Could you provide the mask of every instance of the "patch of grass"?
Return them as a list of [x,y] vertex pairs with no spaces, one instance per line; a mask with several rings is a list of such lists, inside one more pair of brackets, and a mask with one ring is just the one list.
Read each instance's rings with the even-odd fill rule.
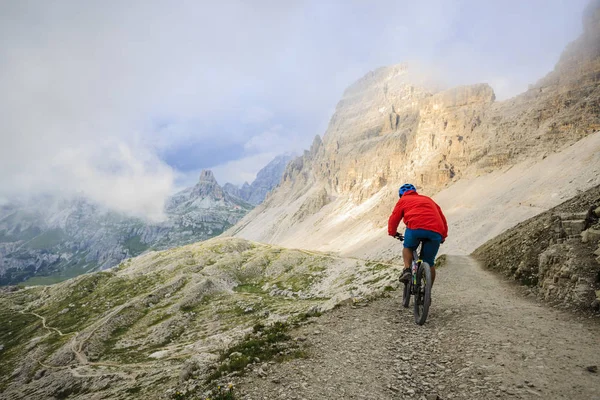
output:
[[387,276],[383,275],[381,275],[379,276],[364,282],[366,284],[373,284],[381,281],[387,278]]
[[67,236],[60,227],[56,229],[52,229],[42,233],[31,240],[27,243],[27,247],[34,249],[49,249],[58,245],[62,243],[67,237]]
[[148,292],[151,287],[155,285],[159,278],[156,274],[143,275],[133,278],[118,277],[112,272],[101,272],[83,276],[71,286],[64,296],[46,304],[36,312],[46,317],[50,325],[59,329],[65,333],[81,330],[90,322],[108,310],[120,305],[141,294]]
[[157,315],[148,323],[148,327],[150,327],[158,324],[172,317],[174,315],[165,312]]
[[124,247],[129,250],[130,254],[134,255],[138,255],[140,254],[149,248],[149,246],[141,241],[141,236],[137,235],[127,239],[123,244]]
[[310,274],[302,274],[298,273],[283,279],[275,283],[281,288],[287,289],[288,288],[295,292],[308,289],[312,285],[316,278],[316,277]]
[[207,384],[216,380],[225,375],[235,371],[241,372],[257,358],[263,362],[271,360],[279,361],[283,361],[284,356],[288,356],[298,349],[289,345],[291,338],[287,333],[290,327],[288,323],[277,322],[270,326],[266,327],[260,324],[255,325],[253,333],[249,335],[241,342],[231,347],[223,352],[220,357],[220,366],[208,376],[206,380]]
[[[213,400],[237,400],[233,386],[231,384],[226,387],[220,385],[215,388],[211,390],[208,399]],[[182,391],[176,390],[171,396],[172,399],[179,400],[196,399],[200,399],[197,395],[197,388],[196,390],[186,391]]]
[[196,300],[190,301],[181,305],[180,305],[179,309],[184,312],[195,312],[197,313],[202,311],[212,302],[220,298],[220,296],[216,294],[204,294],[200,299]]
[[262,294],[265,292],[262,289],[258,284],[254,284],[248,283],[249,284],[244,284],[236,286],[234,289],[235,292],[247,293]]
[[134,387],[128,388],[124,391],[127,393],[130,394],[139,394],[137,393],[141,392],[142,388],[141,386],[136,386]]
[[[17,230],[12,234],[8,234],[7,230],[0,231],[0,242],[28,241],[41,234],[41,229],[37,227],[33,226],[29,226],[26,230]],[[3,221],[7,222],[7,218]]]
[[434,267],[436,268],[440,268],[444,267],[447,263],[447,257],[444,253],[443,255],[438,256],[436,260],[435,259]]
[[27,314],[21,314],[12,310],[7,302],[1,300],[0,305],[0,343],[4,346],[0,353],[0,358],[2,361],[0,364],[0,387],[6,385],[16,365],[17,361],[22,355],[21,351],[25,343],[29,342],[34,337],[44,333],[40,319],[33,315]]
[[[106,355],[111,355],[106,359],[114,359],[118,360],[122,364],[134,364],[142,362],[147,361],[148,358],[145,352],[140,351],[138,348],[140,346],[133,346],[133,347],[105,350]],[[102,357],[103,359],[106,357]]]
[[368,261],[366,264],[367,267],[372,271],[379,271],[390,268],[390,266],[384,264]]
[[322,314],[322,312],[317,310],[313,310],[315,311],[310,311],[303,313],[301,313],[295,316],[290,320],[290,324],[295,325],[297,325],[306,321],[314,317],[320,317]]
[[18,285],[21,286],[27,286],[50,285],[58,283],[89,272],[95,268],[98,265],[94,262],[87,263],[83,258],[82,260],[75,264],[62,269],[58,273],[44,276],[41,275],[33,276]]
[[325,266],[319,265],[313,265],[315,264],[308,266],[308,270],[311,272],[321,272],[326,270],[327,269]]

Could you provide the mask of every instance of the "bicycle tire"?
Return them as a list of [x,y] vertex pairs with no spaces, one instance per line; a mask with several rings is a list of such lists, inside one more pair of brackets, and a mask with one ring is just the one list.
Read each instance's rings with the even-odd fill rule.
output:
[[423,325],[427,319],[430,303],[431,305],[431,290],[432,286],[431,279],[431,269],[427,262],[422,262],[417,271],[414,307],[414,311],[415,323],[419,325]]
[[412,279],[408,282],[404,284],[403,299],[402,303],[404,308],[408,308],[410,304],[410,300],[412,293],[411,287],[412,285]]

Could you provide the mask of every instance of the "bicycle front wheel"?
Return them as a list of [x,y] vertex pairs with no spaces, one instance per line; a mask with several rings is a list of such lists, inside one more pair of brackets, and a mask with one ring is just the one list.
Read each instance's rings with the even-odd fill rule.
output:
[[432,289],[431,270],[427,262],[422,262],[417,271],[415,292],[414,310],[415,322],[419,325],[423,325],[427,319],[430,303],[431,305],[431,287]]

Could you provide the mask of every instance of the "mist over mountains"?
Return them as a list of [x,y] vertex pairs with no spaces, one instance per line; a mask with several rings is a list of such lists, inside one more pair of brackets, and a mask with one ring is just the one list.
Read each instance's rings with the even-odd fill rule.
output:
[[257,173],[256,179],[249,185],[247,181],[240,187],[227,182],[223,187],[223,190],[234,196],[238,197],[251,204],[257,205],[263,202],[268,192],[269,192],[278,185],[288,163],[295,155],[291,153],[287,153],[276,157]]
[[86,198],[63,199],[52,196],[42,196],[20,203],[10,203],[0,206],[0,285],[20,283],[25,281],[29,284],[56,282],[87,272],[109,268],[126,259],[150,250],[160,250],[204,240],[218,235],[233,225],[257,204],[261,202],[266,194],[279,182],[289,155],[284,155],[276,158],[259,172],[255,181],[238,195],[221,187],[210,170],[202,171],[196,185],[183,190],[168,198],[164,210],[167,219],[161,222],[152,222],[120,213],[94,203]]
[[[310,147],[299,157],[277,159],[262,170],[252,184],[220,186],[211,170],[202,170],[196,184],[166,199],[164,223],[150,222],[111,211],[83,198],[65,200],[41,196],[28,203],[0,205],[0,283],[23,283],[0,288],[0,398],[19,400],[58,398],[154,399],[219,398],[233,381],[237,397],[326,400],[345,397],[477,399],[502,398],[563,398],[584,399],[597,398],[598,312],[594,315],[589,304],[600,307],[600,0],[593,0],[584,12],[582,34],[566,47],[553,69],[515,97],[499,100],[491,84],[479,82],[448,88],[433,85],[409,62],[371,70],[346,88],[323,135],[316,135]],[[402,268],[401,244],[387,235],[386,223],[402,183],[413,182],[420,193],[435,197],[449,221],[449,235],[440,252],[431,312],[426,326],[415,326],[412,311],[402,310],[398,278]],[[482,244],[484,262],[527,287],[512,286],[480,267],[471,252]],[[575,314],[543,306],[523,295],[578,308]],[[35,285],[79,276],[47,286]],[[241,58],[227,47],[226,57]]]

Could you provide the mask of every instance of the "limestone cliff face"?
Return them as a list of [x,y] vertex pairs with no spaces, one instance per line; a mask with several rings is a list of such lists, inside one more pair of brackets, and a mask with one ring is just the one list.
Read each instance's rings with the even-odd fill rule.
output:
[[[337,106],[322,140],[318,136],[308,151],[288,165],[279,188],[273,193],[232,232],[243,237],[286,244],[288,240],[304,240],[299,224],[310,219],[310,230],[327,230],[342,220],[348,223],[347,210],[361,210],[353,219],[356,223],[379,224],[394,203],[393,188],[404,182],[413,182],[426,194],[432,194],[463,178],[472,177],[512,165],[532,157],[540,157],[557,151],[600,129],[600,3],[596,0],[586,11],[584,18],[584,33],[567,47],[554,70],[524,93],[507,101],[497,102],[492,88],[485,83],[442,90],[405,64],[382,68],[368,74],[347,89]],[[327,206],[328,216],[317,216],[318,211]]]
[[[568,46],[554,70],[521,95],[503,102],[496,102],[492,88],[485,83],[439,91],[432,87],[414,83],[415,76],[406,65],[380,69],[366,76],[347,90],[339,103],[323,139],[323,150],[312,163],[317,178],[326,183],[334,193],[347,193],[368,182],[372,193],[388,182],[411,181],[433,193],[467,171],[471,167],[477,171],[493,169],[519,161],[535,152],[557,150],[561,145],[576,141],[600,128],[600,22],[598,3],[595,7],[589,7],[584,18],[584,34]],[[358,197],[363,199],[371,193],[364,193]]]

